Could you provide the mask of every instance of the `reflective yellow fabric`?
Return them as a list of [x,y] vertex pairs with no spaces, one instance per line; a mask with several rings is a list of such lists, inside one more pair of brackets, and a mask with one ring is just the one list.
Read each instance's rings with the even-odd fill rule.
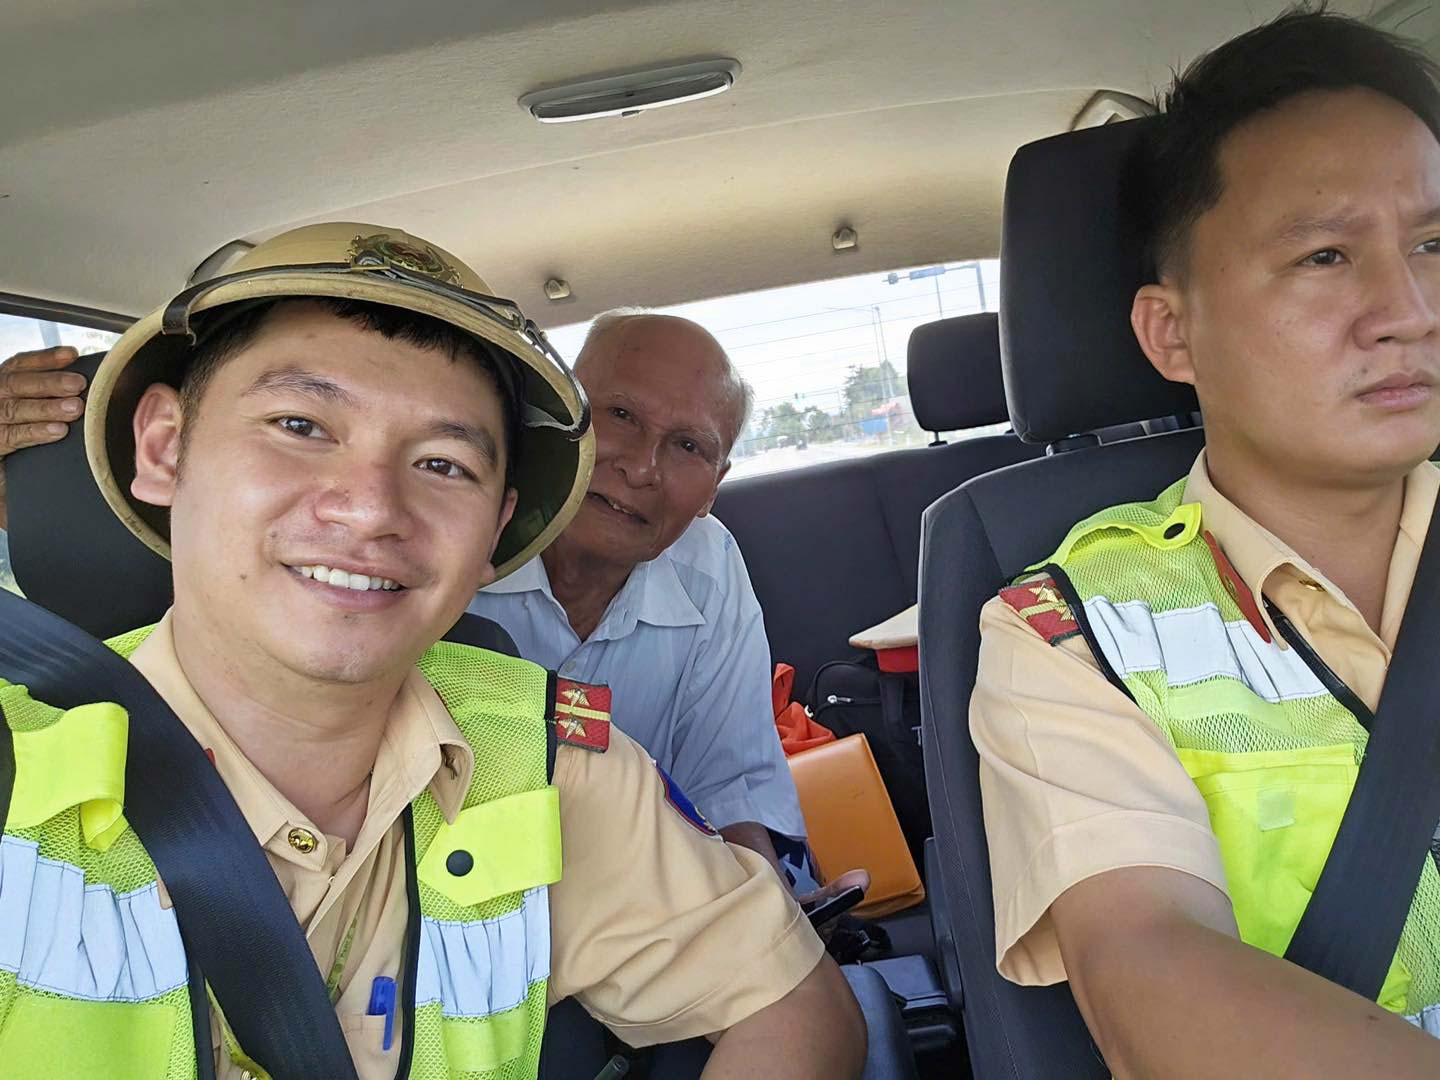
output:
[[170,1074],[168,1068],[172,1034],[177,1022],[188,1023],[189,1017],[169,1004],[79,1001],[52,995],[26,993],[16,1001],[0,1031],[0,1074],[7,1077],[106,1078],[113,1080],[165,1080]]
[[506,1062],[520,1058],[525,1051],[529,1024],[526,1004],[522,1004],[506,1012],[489,1017],[485,1024],[446,1023],[442,1025],[442,1034],[447,1058],[453,1071],[462,1073],[491,1071]]
[[[461,812],[447,825],[432,796],[422,794],[413,807],[422,913],[437,920],[468,922],[498,918],[522,907],[524,890],[558,880],[560,847],[557,790],[549,784],[545,731],[548,716],[547,673],[538,666],[442,641],[424,656],[418,664],[475,750],[477,765]],[[486,1016],[443,1016],[439,1004],[416,1009],[416,1047],[411,1076],[416,1080],[531,1080],[537,1073],[546,1014],[546,978],[529,981],[525,1002],[518,1008]],[[474,858],[474,870],[458,879],[445,870],[444,859],[461,848]],[[530,839],[508,838],[504,830],[514,824]],[[452,1050],[465,1055],[463,1065],[449,1056]],[[521,849],[526,842],[538,845],[534,853]],[[476,698],[475,687],[485,687],[485,698]]]
[[[1268,702],[1243,680],[1223,673],[1172,686],[1165,670],[1137,670],[1121,676],[1127,691],[1165,734],[1205,800],[1224,864],[1229,893],[1243,941],[1283,956],[1325,863],[1352,791],[1369,735],[1354,716],[1317,682],[1314,693]],[[1116,606],[1140,604],[1154,617],[1213,604],[1226,624],[1243,625],[1245,616],[1225,588],[1201,533],[1200,506],[1183,502],[1185,483],[1180,481],[1151,503],[1119,505],[1076,525],[1053,561],[1064,569],[1082,603],[1102,597]],[[1440,872],[1427,856],[1417,868],[1417,893],[1379,1003],[1395,1012],[1412,1013],[1440,1002]],[[1183,666],[1181,657],[1165,651],[1165,666]],[[1176,521],[1186,526],[1182,534],[1164,537]]]
[[[428,882],[417,866],[422,918],[463,923],[479,922],[520,908],[524,891],[558,881],[560,870],[558,796],[547,775],[547,673],[533,664],[444,642],[428,652],[419,664],[472,746],[478,763],[457,821],[448,824],[428,789],[413,804],[417,852],[422,863],[442,833],[456,843],[435,849],[446,855],[463,842],[475,863],[460,899]],[[103,703],[63,712],[30,699],[24,688],[0,682],[0,698],[16,749],[16,785],[5,831],[39,844],[44,856],[74,865],[87,881],[127,893],[156,882],[156,869],[121,815],[128,720],[123,710]],[[184,986],[142,1003],[85,1000],[18,987],[14,974],[0,970],[0,1076],[103,1076],[131,1080],[187,1080],[196,1074],[188,992]],[[529,1080],[536,1075],[545,1019],[547,978],[527,979],[525,999],[518,1008],[487,1016],[443,1016],[439,1001],[415,1010],[413,1077],[442,1080]],[[122,656],[131,653],[150,632],[141,629],[109,642]],[[226,1039],[232,1058],[243,1059],[242,1050]],[[451,957],[451,965],[467,964],[467,957]],[[524,963],[526,949],[512,953]]]
[[[536,885],[558,882],[561,869],[561,844],[558,789],[549,785],[514,795],[481,803],[461,811],[453,823],[442,823],[419,865],[420,879],[460,906],[476,905],[505,893],[521,892]],[[446,865],[453,854],[464,859],[470,868],[459,876]]]
[[[1104,511],[1080,523],[1071,530],[1057,552],[1047,562],[1066,563],[1076,545],[1096,531],[1105,529],[1126,531],[1144,541],[1148,547],[1158,550],[1171,550],[1184,547],[1199,535],[1201,527],[1201,506],[1182,503],[1175,506],[1165,515],[1156,514],[1140,516],[1117,515],[1109,511]],[[1173,526],[1179,524],[1181,530],[1171,535]]]
[[106,851],[124,829],[122,814],[129,719],[124,709],[110,702],[83,705],[60,714],[54,722],[41,728],[13,733],[16,776],[7,823],[14,828],[36,827],[70,807],[80,806],[82,828],[86,842],[97,850]]

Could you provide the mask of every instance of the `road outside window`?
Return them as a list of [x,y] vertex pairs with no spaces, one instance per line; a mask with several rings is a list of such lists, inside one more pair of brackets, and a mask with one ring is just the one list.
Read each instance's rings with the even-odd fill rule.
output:
[[[898,269],[654,309],[695,320],[715,334],[757,393],[755,413],[732,454],[730,479],[775,472],[896,449],[927,445],[934,436],[918,427],[911,412],[906,377],[906,350],[912,329],[940,318],[998,310],[999,261],[986,260]],[[585,337],[585,323],[550,330],[549,336],[563,357],[574,359]],[[1003,431],[1004,424],[942,435],[949,441]]]

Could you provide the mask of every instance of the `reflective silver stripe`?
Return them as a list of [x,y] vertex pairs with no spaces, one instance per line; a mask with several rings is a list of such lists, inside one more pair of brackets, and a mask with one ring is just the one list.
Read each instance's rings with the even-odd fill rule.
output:
[[1106,597],[1093,597],[1084,604],[1094,634],[1106,658],[1121,678],[1140,672],[1163,671],[1171,687],[1193,684],[1219,675],[1238,680],[1269,703],[1323,696],[1329,692],[1294,649],[1283,649],[1276,643],[1267,644],[1245,619],[1227,623],[1214,603],[1156,613],[1142,599],[1114,604]]
[[1428,1007],[1415,1014],[1406,1016],[1405,1019],[1431,1036],[1440,1038],[1440,1003]]
[[550,975],[550,925],[547,886],[525,891],[521,908],[494,919],[471,922],[440,921],[429,917],[422,918],[418,964],[416,1006],[439,1001],[445,1017],[477,1018],[511,1010],[525,1001],[531,984]]
[[0,838],[0,969],[15,973],[20,984],[82,1000],[135,1002],[154,998],[186,984],[187,964],[174,912],[161,907],[156,884],[118,896],[108,885],[86,884],[81,867],[40,856],[37,843],[9,835]]

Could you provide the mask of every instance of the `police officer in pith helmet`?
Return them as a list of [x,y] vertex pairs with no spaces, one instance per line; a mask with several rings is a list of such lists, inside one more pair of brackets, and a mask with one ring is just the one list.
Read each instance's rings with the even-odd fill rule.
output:
[[[610,725],[607,689],[563,682],[527,661],[443,639],[477,590],[532,557],[563,529],[586,490],[594,453],[584,394],[534,325],[453,255],[417,237],[376,225],[333,223],[293,229],[259,245],[226,274],[190,287],[124,333],[94,377],[85,424],[87,457],[108,505],[140,540],[173,562],[174,605],[159,622],[105,643],[143,677],[142,692],[99,690],[83,647],[48,654],[49,700],[0,665],[0,762],[13,761],[0,862],[0,1053],[6,1076],[532,1078],[549,1004],[572,995],[632,1046],[706,1035],[716,1040],[707,1075],[737,1075],[758,1065],[785,1077],[858,1075],[865,1028],[843,978],[765,860],[725,842],[636,744]],[[7,597],[0,637],[32,627],[58,641],[52,618]]]

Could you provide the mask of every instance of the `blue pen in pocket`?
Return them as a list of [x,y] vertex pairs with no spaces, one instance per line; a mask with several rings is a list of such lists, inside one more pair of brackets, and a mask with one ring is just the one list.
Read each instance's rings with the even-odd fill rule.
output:
[[393,1045],[394,1023],[396,1008],[396,984],[394,979],[386,976],[378,976],[373,979],[367,1015],[384,1016],[385,1020],[382,1042],[382,1049],[388,1052]]

